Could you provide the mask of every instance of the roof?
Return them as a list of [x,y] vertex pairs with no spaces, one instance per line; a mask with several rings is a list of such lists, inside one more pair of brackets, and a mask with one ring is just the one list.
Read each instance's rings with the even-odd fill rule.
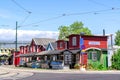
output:
[[33,53],[29,53],[17,55],[16,57],[29,57],[36,56],[34,55],[38,53],[35,52]]
[[55,39],[47,38],[33,38],[34,41],[36,45],[45,45],[43,46],[48,45],[48,43],[57,41]]
[[67,50],[55,50],[43,51],[34,55],[37,55],[35,56],[46,55],[59,54],[60,54],[65,51],[68,51],[74,54],[78,53],[79,52],[81,51],[79,50],[71,50],[65,49]]
[[70,53],[71,51],[74,55],[75,54],[79,52],[81,52],[81,50],[79,49],[75,50],[70,50]]
[[43,51],[39,53],[36,54],[36,56],[45,55],[58,54],[62,53],[64,50],[50,50],[48,51]]
[[57,44],[54,42],[51,43],[51,44],[54,49],[58,48],[57,47]]
[[84,34],[86,35],[74,34],[70,34],[72,35],[67,36],[67,38],[71,36],[76,36],[89,37],[109,37],[107,35],[103,36],[104,35],[88,35]]
[[44,51],[37,53],[36,52],[32,53],[22,54],[15,56],[18,57],[27,57],[38,56],[47,55],[51,55],[60,54],[65,51],[68,51],[73,54],[79,53],[81,51],[79,49],[75,50],[71,50],[65,49],[67,50],[54,50]]

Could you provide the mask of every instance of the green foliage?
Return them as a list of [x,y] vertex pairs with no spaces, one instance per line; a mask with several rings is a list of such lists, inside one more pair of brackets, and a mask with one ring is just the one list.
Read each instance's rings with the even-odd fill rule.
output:
[[70,33],[69,27],[65,26],[60,26],[59,29],[59,39],[63,39],[66,40],[66,35],[67,37]]
[[80,64],[75,64],[74,67],[75,69],[79,69],[80,68]]
[[120,46],[120,31],[119,29],[116,33],[115,40],[115,45],[116,45]]
[[104,64],[101,64],[101,63],[97,61],[98,62],[92,62],[88,64],[87,69],[96,70],[106,70],[106,67],[102,65]]
[[68,26],[61,26],[58,28],[59,32],[59,39],[67,40],[66,39],[68,38],[65,38],[71,34],[81,34],[79,33],[83,32],[87,35],[91,35],[91,31],[86,27],[83,26],[85,25],[81,22],[75,21],[77,22],[75,22],[72,24]]
[[112,60],[112,68],[115,69],[120,70],[120,49],[118,49],[117,52],[116,51],[112,57],[111,62]]

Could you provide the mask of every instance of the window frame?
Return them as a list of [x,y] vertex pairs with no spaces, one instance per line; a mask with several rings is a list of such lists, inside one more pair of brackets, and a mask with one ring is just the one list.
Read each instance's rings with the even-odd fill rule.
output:
[[92,54],[92,61],[97,61],[98,60],[97,51],[93,51]]
[[72,37],[72,46],[76,46],[77,44],[77,38],[76,37]]

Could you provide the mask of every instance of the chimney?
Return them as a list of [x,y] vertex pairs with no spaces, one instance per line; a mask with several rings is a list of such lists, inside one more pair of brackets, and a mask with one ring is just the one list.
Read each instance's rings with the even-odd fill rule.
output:
[[105,29],[103,29],[103,36],[105,36]]

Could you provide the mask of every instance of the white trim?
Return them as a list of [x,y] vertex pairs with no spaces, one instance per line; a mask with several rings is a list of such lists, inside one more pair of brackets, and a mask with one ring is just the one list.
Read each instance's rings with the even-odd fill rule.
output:
[[50,42],[50,45],[53,51],[54,50],[55,50],[52,45]]
[[84,50],[86,51],[90,49],[96,49],[101,51],[101,49],[99,48],[93,47],[91,47]]

